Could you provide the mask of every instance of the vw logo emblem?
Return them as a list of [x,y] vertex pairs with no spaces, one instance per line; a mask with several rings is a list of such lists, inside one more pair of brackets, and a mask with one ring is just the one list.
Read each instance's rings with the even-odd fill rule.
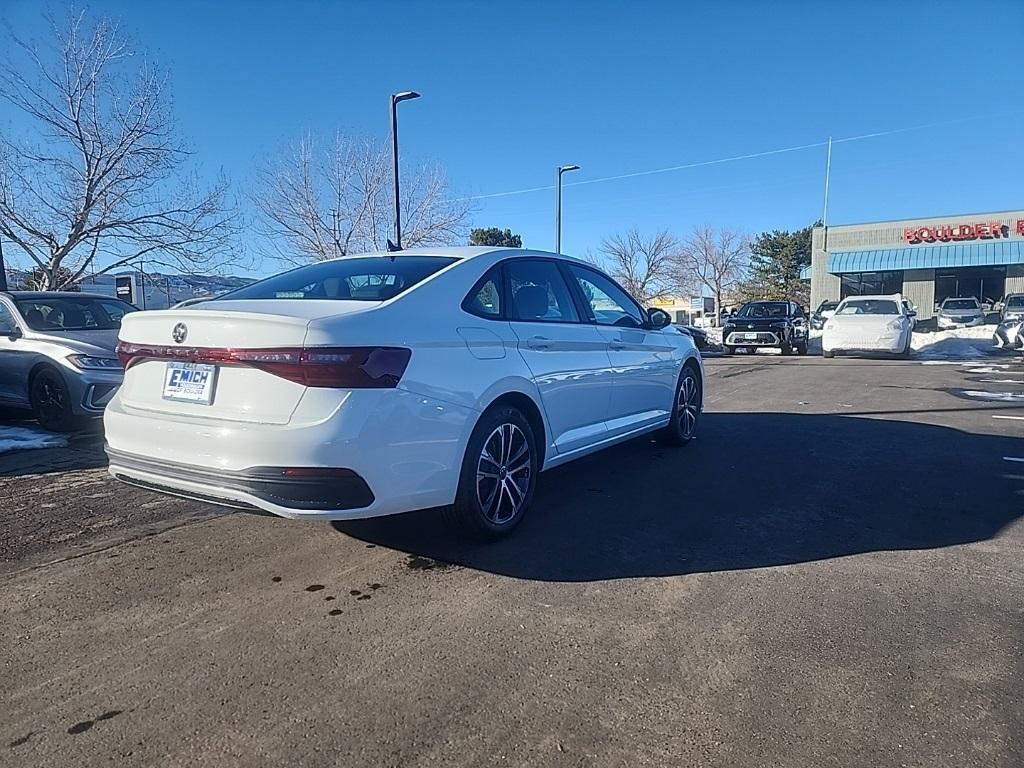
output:
[[188,331],[187,326],[183,323],[179,322],[174,327],[172,333],[172,337],[175,342],[179,344],[183,343],[187,337]]

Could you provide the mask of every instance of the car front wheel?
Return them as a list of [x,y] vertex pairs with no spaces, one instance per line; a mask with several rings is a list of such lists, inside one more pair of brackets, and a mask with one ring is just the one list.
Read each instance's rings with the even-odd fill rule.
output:
[[32,377],[29,387],[30,403],[34,417],[45,429],[62,432],[71,431],[74,427],[74,421],[71,410],[71,396],[62,376],[56,371],[49,368],[44,368]]
[[448,511],[448,517],[466,532],[477,537],[495,539],[507,534],[519,523],[531,503],[540,466],[535,436],[528,420],[521,411],[512,406],[499,406],[486,412],[476,425],[470,438],[464,458],[455,502]]
[[687,364],[683,369],[677,388],[670,422],[659,434],[660,441],[669,445],[682,446],[688,444],[695,435],[701,411],[702,397],[700,378],[693,366]]

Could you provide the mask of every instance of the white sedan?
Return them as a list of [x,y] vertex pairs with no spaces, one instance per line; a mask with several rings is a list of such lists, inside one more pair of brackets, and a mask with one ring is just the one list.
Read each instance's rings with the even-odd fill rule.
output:
[[823,330],[822,341],[823,355],[828,359],[839,353],[887,353],[908,357],[911,350],[913,322],[913,313],[898,293],[893,295],[861,296],[849,297],[840,303],[834,316],[827,321]]
[[126,368],[124,383],[105,412],[110,473],[121,480],[160,491],[293,518],[352,519],[444,506],[455,520],[478,534],[494,536],[512,530],[531,502],[539,472],[641,434],[653,432],[669,444],[684,445],[694,437],[703,403],[703,363],[690,337],[674,329],[666,312],[641,308],[617,283],[588,263],[549,253],[517,249],[451,248],[356,256],[303,266],[192,307],[127,315],[120,333],[119,355]]

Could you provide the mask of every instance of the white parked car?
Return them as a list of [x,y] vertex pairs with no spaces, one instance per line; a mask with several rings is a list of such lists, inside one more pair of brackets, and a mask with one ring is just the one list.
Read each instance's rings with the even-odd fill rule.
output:
[[909,310],[899,294],[849,297],[840,303],[834,316],[827,321],[823,330],[822,341],[823,355],[829,359],[838,353],[888,353],[909,356],[911,349],[913,322],[913,312]]
[[985,313],[979,301],[975,297],[967,298],[946,298],[940,305],[936,316],[937,328],[942,329],[983,325],[985,321]]
[[129,314],[120,332],[119,355],[126,368],[124,383],[106,410],[105,425],[111,475],[122,480],[164,492],[295,518],[353,519],[446,505],[454,519],[480,535],[500,535],[514,527],[530,504],[539,472],[638,435],[654,432],[670,444],[685,445],[695,434],[703,401],[703,363],[691,339],[671,326],[667,312],[642,308],[612,279],[585,262],[544,252],[488,248],[439,248],[350,257],[303,266],[185,309]]

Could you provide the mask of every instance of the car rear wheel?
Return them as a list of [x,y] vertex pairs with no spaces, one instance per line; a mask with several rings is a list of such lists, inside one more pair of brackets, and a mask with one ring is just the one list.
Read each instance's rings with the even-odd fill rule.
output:
[[30,403],[34,417],[45,429],[62,432],[71,431],[75,425],[72,414],[70,393],[62,377],[57,371],[50,368],[43,368],[32,377],[29,386]]
[[807,340],[803,340],[797,344],[796,349],[799,355],[803,356],[807,355],[808,349],[808,344]]
[[509,533],[520,521],[531,503],[539,469],[535,436],[528,420],[521,411],[511,406],[500,406],[486,412],[477,423],[469,440],[462,467],[456,501],[447,511],[448,518],[466,532],[479,538],[496,539]]
[[660,441],[669,445],[682,446],[688,444],[695,435],[701,411],[702,399],[700,376],[692,365],[685,365],[680,376],[670,422],[658,435]]

